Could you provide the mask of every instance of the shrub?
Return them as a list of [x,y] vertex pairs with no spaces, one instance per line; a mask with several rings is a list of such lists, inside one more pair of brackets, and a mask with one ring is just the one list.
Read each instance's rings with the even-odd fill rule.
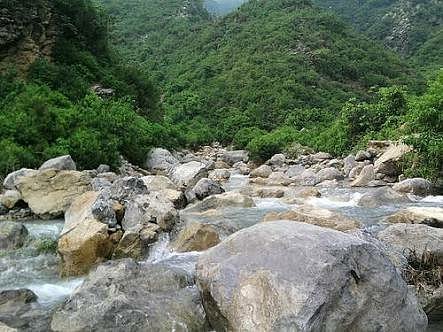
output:
[[246,127],[248,128],[243,128],[237,131],[237,133],[235,134],[232,142],[236,148],[241,149],[245,149],[251,140],[266,133],[265,131],[256,127]]

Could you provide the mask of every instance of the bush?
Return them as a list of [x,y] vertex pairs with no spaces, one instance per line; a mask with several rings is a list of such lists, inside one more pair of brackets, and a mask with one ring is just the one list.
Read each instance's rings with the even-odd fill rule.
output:
[[241,149],[245,149],[252,139],[256,138],[256,137],[264,135],[266,132],[263,130],[256,127],[250,127],[246,128],[243,128],[237,131],[237,132],[234,137],[232,142],[236,148]]

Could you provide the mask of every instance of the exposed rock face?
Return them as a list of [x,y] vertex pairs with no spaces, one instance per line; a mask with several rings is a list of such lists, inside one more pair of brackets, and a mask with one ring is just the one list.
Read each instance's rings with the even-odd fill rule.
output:
[[215,247],[208,250],[200,256],[197,266],[197,284],[200,289],[208,318],[215,331],[314,331],[326,329],[333,331],[424,331],[427,324],[426,316],[403,280],[387,257],[372,244],[343,233],[302,223],[272,222],[259,224],[237,232]]
[[393,187],[393,189],[399,192],[404,193],[410,193],[421,196],[425,196],[429,194],[430,194],[432,187],[431,183],[428,181],[422,178],[414,178],[410,179],[407,179],[395,184]]
[[76,165],[70,155],[64,155],[66,156],[62,156],[48,160],[41,165],[39,169],[40,170],[50,169],[63,170],[76,170]]
[[162,148],[153,148],[149,153],[147,157],[146,163],[146,167],[151,171],[155,173],[164,174],[168,172],[170,168],[179,163],[177,159],[167,150]]
[[113,250],[121,236],[119,233],[109,234],[107,224],[99,221],[93,214],[93,206],[99,196],[98,192],[87,192],[75,200],[65,214],[65,224],[58,242],[58,251],[62,259],[61,276],[70,276],[81,275],[87,273],[91,267],[98,263],[111,257]]
[[62,171],[50,169],[39,171],[27,176],[18,177],[16,186],[21,194],[23,199],[29,206],[34,213],[42,217],[57,217],[62,215],[73,201],[85,192],[91,190],[91,178],[85,172],[71,171]]
[[380,240],[389,244],[399,251],[406,255],[408,255],[414,249],[420,258],[423,253],[427,251],[433,254],[436,258],[439,265],[443,265],[443,229],[431,227],[426,225],[416,224],[395,224],[397,225],[392,225],[380,232],[377,236]]
[[206,198],[202,201],[198,202],[193,205],[191,205],[184,210],[187,212],[194,212],[198,213],[214,209],[220,209],[232,207],[241,207],[246,208],[255,206],[253,199],[247,196],[243,195],[239,193],[232,192],[228,192],[222,194],[210,196]]
[[3,185],[5,189],[15,190],[17,189],[16,185],[19,178],[25,176],[25,177],[30,176],[36,173],[37,173],[37,171],[32,169],[22,168],[7,175],[5,179],[4,180]]
[[404,156],[413,149],[409,146],[404,144],[399,144],[397,145],[392,145],[374,162],[375,171],[389,176],[396,176],[400,174],[400,169],[398,163]]
[[117,261],[110,261],[100,266],[88,276],[80,288],[71,297],[53,316],[51,327],[54,331],[179,331],[208,331],[205,315],[197,290],[193,283],[192,277],[182,270],[161,265],[138,264],[129,259]]
[[0,203],[8,209],[12,209],[21,199],[21,195],[18,191],[14,190],[7,190],[4,194],[0,195]]
[[353,230],[361,227],[359,222],[346,217],[337,212],[310,206],[301,206],[301,207],[288,211],[279,213],[271,212],[265,216],[264,221],[270,221],[283,220],[307,223],[313,225],[334,229],[340,231],[344,231]]
[[23,224],[16,222],[8,222],[0,222],[0,249],[4,249],[8,250],[15,249],[22,247],[28,235],[28,232],[26,228]]
[[192,161],[187,163],[179,165],[173,168],[170,173],[170,178],[178,187],[183,188],[187,187],[192,188],[199,180],[208,176],[208,171],[206,165],[203,163],[195,161]]
[[359,199],[358,204],[360,206],[370,208],[374,208],[385,205],[390,204],[398,204],[411,202],[408,198],[400,194],[392,189],[388,187],[381,187],[383,188],[378,188],[372,191],[365,194]]
[[401,210],[394,214],[386,218],[386,222],[397,223],[422,224],[424,224],[435,227],[443,228],[443,208],[435,207],[408,207],[408,208]]
[[179,252],[198,251],[202,251],[212,247],[218,244],[220,240],[218,233],[214,226],[208,224],[204,224],[199,222],[190,222],[181,230],[172,245],[173,249]]
[[373,165],[368,165],[364,167],[363,168],[358,176],[351,184],[351,186],[356,187],[366,186],[372,181],[375,179],[375,174]]
[[272,168],[268,165],[262,165],[257,168],[251,171],[250,176],[252,178],[258,177],[265,178],[269,177],[269,176],[272,172]]
[[[48,331],[49,329],[51,311],[37,303],[37,295],[28,289],[15,289],[11,290],[0,290],[0,331],[5,332],[13,331],[38,332]],[[6,324],[7,328],[3,329],[2,323]]]
[[200,179],[194,187],[186,192],[186,196],[188,203],[192,202],[196,200],[202,200],[207,197],[211,195],[220,194],[225,192],[222,186],[216,182],[212,180],[207,178],[202,178],[204,179]]
[[232,166],[236,163],[238,162],[242,162],[247,163],[249,160],[249,156],[247,151],[245,150],[235,150],[233,151],[225,151],[221,157],[222,161],[226,162],[228,165]]

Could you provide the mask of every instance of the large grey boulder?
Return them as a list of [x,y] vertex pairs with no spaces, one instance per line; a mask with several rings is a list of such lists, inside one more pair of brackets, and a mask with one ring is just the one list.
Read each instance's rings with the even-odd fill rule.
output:
[[225,191],[222,186],[218,183],[210,179],[206,178],[201,178],[197,183],[192,189],[187,191],[186,194],[187,201],[190,203],[196,200],[202,200],[207,197],[213,195],[224,193]]
[[21,194],[16,190],[7,190],[1,195],[0,196],[0,203],[8,209],[10,209],[14,208],[16,204],[20,201],[21,201]]
[[404,157],[408,153],[413,149],[409,146],[404,144],[393,144],[387,148],[385,152],[376,160],[374,164],[375,170],[378,173],[384,174],[390,176],[396,176],[400,174],[401,168],[399,163]]
[[28,235],[28,231],[24,225],[20,223],[16,222],[11,222],[5,221],[0,223],[0,249],[4,249],[8,250],[17,249],[23,246],[24,242],[25,242]]
[[257,177],[266,178],[270,176],[272,172],[272,168],[268,165],[262,165],[257,168],[251,171],[250,173],[250,177],[253,178]]
[[361,187],[366,186],[372,181],[375,179],[375,174],[373,165],[366,165],[368,166],[364,166],[360,173],[357,177],[351,184],[352,187]]
[[39,170],[51,169],[64,170],[76,170],[76,165],[70,155],[66,155],[58,157],[51,159],[50,159],[45,162],[40,166]]
[[370,208],[375,208],[380,206],[398,204],[407,203],[411,201],[405,196],[400,194],[392,189],[388,187],[382,187],[370,191],[370,192],[366,193],[359,199],[358,204],[360,206]]
[[392,215],[389,216],[384,220],[391,223],[401,223],[420,224],[424,224],[435,227],[443,228],[443,207],[408,207],[408,208],[400,210]]
[[146,176],[141,178],[146,185],[149,191],[153,192],[157,192],[161,194],[161,195],[169,200],[173,203],[175,208],[180,209],[185,207],[187,202],[185,195],[170,179],[165,176],[159,175],[151,176]]
[[430,194],[431,193],[432,185],[428,180],[421,178],[413,178],[409,179],[406,179],[398,183],[393,186],[393,189],[401,193],[409,193],[421,196],[425,196]]
[[327,168],[322,169],[317,173],[316,178],[316,182],[319,183],[329,180],[341,180],[344,178],[341,172],[337,170],[338,169],[331,167],[329,167]]
[[4,178],[3,187],[6,189],[15,190],[17,189],[16,185],[19,178],[25,176],[30,176],[36,173],[37,173],[37,171],[32,169],[22,168],[7,175],[5,179]]
[[294,177],[298,176],[305,171],[305,168],[301,165],[292,165],[291,167],[290,165],[286,172],[286,175],[291,178]]
[[91,272],[82,285],[61,308],[57,310],[53,316],[51,326],[53,331],[67,332],[74,331],[189,331],[208,331],[208,327],[197,289],[193,283],[193,278],[186,272],[177,268],[172,268],[162,265],[138,264],[129,259],[115,261],[111,261],[97,267],[95,271]]
[[232,166],[236,163],[241,162],[247,163],[249,160],[249,155],[247,151],[245,150],[235,150],[233,151],[226,151],[222,154],[221,159],[221,160],[225,162],[229,165]]
[[153,148],[149,153],[147,157],[146,163],[146,167],[151,171],[155,173],[165,174],[175,165],[180,162],[167,150],[162,148]]
[[210,196],[201,201],[196,202],[196,203],[187,207],[184,211],[191,213],[199,213],[211,210],[229,208],[244,208],[255,207],[255,203],[251,197],[235,192],[226,192],[226,193],[215,195]]
[[218,245],[205,252],[200,256],[197,266],[197,282],[211,326],[217,331],[401,331],[425,331],[427,320],[415,297],[388,258],[375,245],[341,232],[301,223],[278,221],[258,224],[235,233]]
[[443,229],[439,228],[436,228],[421,224],[396,224],[388,227],[382,231],[377,235],[378,239],[390,245],[400,252],[406,255],[411,254],[414,250],[418,257],[422,257],[425,252],[431,253],[437,260],[438,265],[443,265]]
[[349,155],[343,159],[344,167],[343,165],[343,170],[345,177],[348,177],[350,173],[351,170],[357,165],[355,157],[353,154]]
[[172,181],[180,188],[192,188],[199,180],[208,176],[208,169],[204,163],[195,161],[192,161],[184,164],[178,165],[171,170],[169,176]]
[[271,157],[271,158],[268,162],[268,164],[273,166],[274,167],[281,167],[285,164],[286,160],[286,158],[284,154],[275,154],[275,155]]
[[134,196],[147,194],[150,192],[143,178],[134,177],[130,176],[126,177],[120,178],[113,182],[110,191],[110,197],[114,200],[124,203],[131,201]]

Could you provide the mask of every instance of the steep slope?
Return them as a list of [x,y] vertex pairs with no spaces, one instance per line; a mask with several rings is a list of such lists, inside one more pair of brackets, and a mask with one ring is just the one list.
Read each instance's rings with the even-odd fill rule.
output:
[[440,36],[443,30],[443,2],[438,0],[314,0],[314,3],[325,8],[331,9],[350,23],[357,29],[365,33],[372,38],[382,41],[385,45],[406,56],[410,56],[422,66],[431,65],[443,65],[443,56],[436,57],[434,50],[429,48],[429,44],[432,43],[436,45],[435,40],[441,38]]
[[232,11],[241,6],[241,4],[242,4],[248,0],[205,0],[204,3],[206,9],[211,13],[218,15],[224,15]]
[[[370,87],[387,85],[397,82],[404,84],[414,79],[414,74],[397,56],[356,33],[333,15],[320,10],[308,1],[298,0],[249,1],[238,10],[223,18],[211,21],[198,8],[202,3],[193,3],[196,9],[193,16],[167,14],[173,5],[177,6],[172,12],[177,13],[180,1],[164,1],[159,6],[158,1],[148,0],[141,6],[133,5],[141,2],[132,0],[125,11],[120,10],[114,32],[115,40],[121,49],[130,49],[133,60],[141,62],[149,68],[164,85],[164,99],[170,120],[174,123],[182,122],[209,126],[216,138],[225,141],[232,139],[232,131],[242,127],[256,126],[268,130],[281,126],[285,121],[304,110],[320,121],[328,121],[340,107],[342,103],[352,97],[365,97]],[[161,12],[168,20],[163,29],[155,20]],[[128,32],[129,27],[135,27],[135,35]]]

